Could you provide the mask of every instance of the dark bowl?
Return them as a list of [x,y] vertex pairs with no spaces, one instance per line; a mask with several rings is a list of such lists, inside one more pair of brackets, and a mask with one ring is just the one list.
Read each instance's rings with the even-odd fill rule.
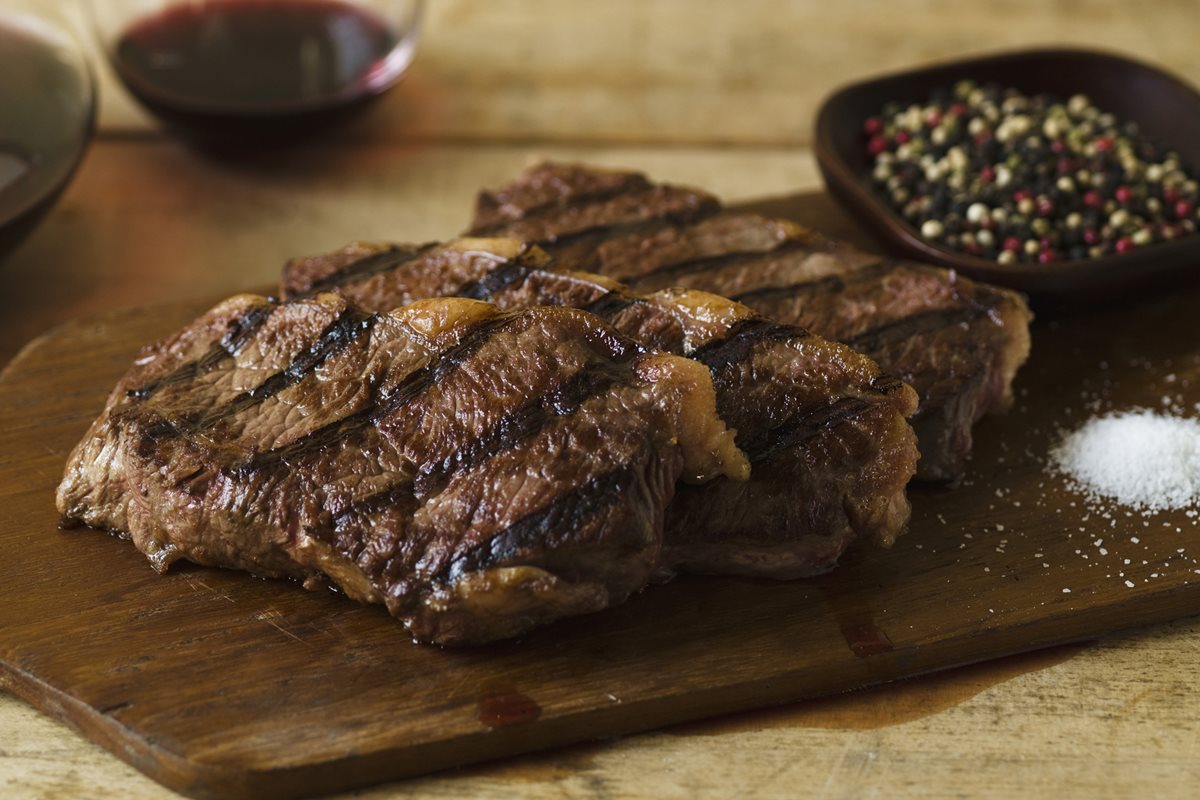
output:
[[0,9],[0,264],[28,236],[52,208],[75,173],[95,132],[96,111],[94,79],[85,55],[68,28],[52,17]]
[[827,97],[817,115],[815,145],[818,164],[830,192],[870,227],[889,247],[911,258],[948,267],[985,281],[1043,295],[1110,294],[1135,284],[1161,283],[1167,275],[1186,270],[1200,271],[1200,233],[1133,250],[1129,253],[1092,259],[1041,264],[1020,263],[1009,265],[952,251],[925,240],[873,187],[862,124],[889,102],[918,103],[926,101],[933,90],[951,86],[961,78],[1015,88],[1026,94],[1048,93],[1065,98],[1077,93],[1087,94],[1098,107],[1124,120],[1136,121],[1145,135],[1177,152],[1186,165],[1200,166],[1200,94],[1188,84],[1156,68],[1115,54],[1073,49],[1044,49],[1002,53],[907,71],[849,85]]

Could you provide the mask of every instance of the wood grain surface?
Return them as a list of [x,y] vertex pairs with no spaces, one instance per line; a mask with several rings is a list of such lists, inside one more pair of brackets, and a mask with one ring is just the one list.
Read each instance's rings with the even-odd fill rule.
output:
[[[810,143],[816,107],[837,85],[879,73],[982,51],[1049,44],[1074,44],[1134,53],[1200,84],[1200,53],[1194,45],[1200,26],[1193,0],[1154,0],[1148,4],[1107,0],[917,0],[833,2],[765,0],[697,4],[688,0],[612,0],[602,3],[554,2],[547,0],[495,3],[472,0],[429,1],[427,25],[412,71],[385,103],[342,135],[357,141],[419,140],[477,142],[733,146],[796,146]],[[105,70],[102,89],[102,121],[108,130],[141,133],[154,127]]]
[[[231,572],[185,568],[159,578],[129,545],[96,531],[57,532],[51,498],[63,460],[139,347],[185,323],[202,305],[137,309],[63,327],[27,347],[0,376],[0,412],[9,423],[0,436],[0,545],[7,565],[10,596],[0,612],[0,679],[11,692],[71,724],[158,780],[196,797],[304,797],[530,750],[838,691],[1200,612],[1199,520],[1184,512],[1143,515],[1087,502],[1046,470],[1046,451],[1060,431],[1096,409],[1200,404],[1200,362],[1191,333],[1200,292],[1195,288],[1135,306],[1050,320],[1036,327],[1034,357],[1018,379],[1018,409],[981,425],[972,470],[958,490],[914,488],[912,530],[892,550],[854,549],[835,572],[815,580],[791,583],[691,577],[649,589],[618,609],[546,627],[515,642],[464,651],[414,646],[382,610]],[[763,206],[837,231],[836,211],[822,196],[799,196]],[[95,576],[64,591],[60,573]]]
[[[837,84],[886,70],[1002,47],[1067,43],[1111,48],[1160,65],[1200,84],[1200,19],[1193,1],[1029,0],[958,3],[947,0],[865,0],[848,4],[756,0],[719,7],[676,2],[629,0],[590,6],[517,0],[501,4],[435,0],[417,63],[406,81],[360,122],[330,138],[243,164],[211,162],[165,138],[104,73],[102,77],[102,132],[61,204],[23,249],[0,267],[0,365],[28,340],[59,323],[117,308],[214,296],[271,280],[282,256],[334,246],[354,237],[431,238],[458,230],[474,189],[509,177],[533,158],[548,156],[644,169],[663,179],[703,184],[733,198],[783,194],[819,186],[808,144],[815,103]],[[1200,622],[1185,622],[1103,639],[1085,646],[1000,660],[831,699],[785,706],[603,743],[577,746],[378,787],[354,797],[552,798],[899,797],[1192,797],[1200,775],[1200,699],[1192,678],[1200,651]],[[0,796],[41,800],[158,800],[176,796],[104,750],[9,695],[0,694]],[[61,576],[65,591],[96,574],[70,575],[54,559],[42,568]],[[0,579],[0,600],[13,592]],[[44,9],[52,0],[27,0]]]

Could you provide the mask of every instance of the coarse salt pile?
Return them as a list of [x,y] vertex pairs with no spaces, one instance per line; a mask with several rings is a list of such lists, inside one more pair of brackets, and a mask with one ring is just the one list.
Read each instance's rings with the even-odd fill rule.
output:
[[1185,508],[1200,503],[1200,421],[1143,410],[1097,416],[1066,437],[1051,453],[1055,465],[1083,491],[1091,495],[1112,498],[1122,504],[1151,511]]

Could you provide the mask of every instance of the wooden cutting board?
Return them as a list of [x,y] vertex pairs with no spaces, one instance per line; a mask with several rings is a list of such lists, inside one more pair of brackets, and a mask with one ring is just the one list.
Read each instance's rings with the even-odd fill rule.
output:
[[[29,345],[0,376],[0,686],[75,727],[160,782],[195,797],[294,797],[318,794],[564,743],[649,729],[669,723],[834,692],[1200,612],[1200,521],[1184,512],[1152,515],[1087,503],[1045,470],[1045,455],[1062,428],[1076,425],[1097,409],[1173,406],[1200,416],[1200,345],[1196,332],[1200,287],[1093,313],[1047,314],[1035,325],[1033,358],[1019,376],[1017,409],[979,425],[971,475],[959,489],[915,488],[911,531],[892,550],[852,550],[834,574],[793,583],[689,577],[649,589],[617,609],[547,627],[516,641],[468,651],[416,646],[383,610],[232,572],[186,567],[160,578],[130,545],[97,530],[59,531],[52,497],[65,459],[140,346],[177,328],[209,304],[133,310],[61,327]],[[770,210],[848,233],[822,197],[806,196],[770,205]]]

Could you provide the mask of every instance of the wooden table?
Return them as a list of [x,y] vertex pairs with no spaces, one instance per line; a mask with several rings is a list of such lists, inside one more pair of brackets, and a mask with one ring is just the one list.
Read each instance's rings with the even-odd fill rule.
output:
[[[206,159],[156,132],[105,75],[101,134],[61,205],[28,243],[0,268],[0,365],[27,340],[61,321],[115,307],[215,295],[270,283],[286,256],[329,248],[352,238],[429,239],[450,236],[464,224],[476,188],[501,182],[538,156],[642,168],[660,179],[700,184],[734,200],[819,188],[809,145],[814,108],[832,86],[879,71],[986,49],[1029,44],[1073,43],[1117,49],[1165,66],[1200,84],[1199,18],[1192,0],[1156,1],[1152,11],[1108,0],[1020,0],[966,4],[940,0],[836,4],[751,2],[721,4],[628,0],[590,5],[525,1],[495,4],[436,0],[413,73],[381,105],[335,136],[239,163]],[[1191,797],[1200,778],[1200,700],[1192,675],[1200,649],[1200,622],[1190,621],[999,661],[836,698],[747,714],[380,787],[358,797],[788,797],[940,796]],[[172,795],[99,748],[9,697],[0,697],[0,797],[158,799]]]

